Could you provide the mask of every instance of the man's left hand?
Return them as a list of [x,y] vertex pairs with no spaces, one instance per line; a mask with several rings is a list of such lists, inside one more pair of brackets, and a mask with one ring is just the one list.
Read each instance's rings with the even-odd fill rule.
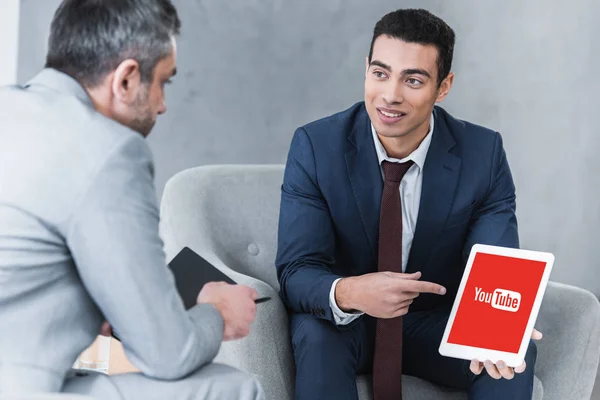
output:
[[[483,370],[485,368],[489,376],[495,379],[499,379],[504,378],[509,380],[513,378],[515,373],[521,373],[525,371],[526,367],[526,363],[525,361],[519,366],[514,369],[506,365],[504,361],[500,360],[495,364],[488,360],[481,362],[477,360],[471,360],[470,369],[474,374],[479,375]],[[532,333],[532,339],[539,340],[543,337],[542,333],[534,329]]]

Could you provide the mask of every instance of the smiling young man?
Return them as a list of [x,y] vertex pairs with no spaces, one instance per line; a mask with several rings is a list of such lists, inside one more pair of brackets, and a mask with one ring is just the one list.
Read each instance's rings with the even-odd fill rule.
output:
[[294,135],[288,157],[282,189],[278,251],[276,263],[282,298],[291,311],[291,331],[296,367],[296,399],[357,399],[356,374],[373,373],[373,393],[376,400],[401,398],[401,373],[415,376],[446,386],[467,390],[471,399],[530,399],[532,395],[536,346],[531,342],[525,364],[514,370],[504,364],[453,359],[439,355],[438,349],[472,244],[479,243],[511,247],[519,247],[515,206],[515,189],[499,133],[455,118],[435,104],[445,99],[455,79],[451,71],[455,34],[445,22],[425,10],[398,10],[383,17],[376,25],[366,66],[365,99],[347,110],[299,128]]

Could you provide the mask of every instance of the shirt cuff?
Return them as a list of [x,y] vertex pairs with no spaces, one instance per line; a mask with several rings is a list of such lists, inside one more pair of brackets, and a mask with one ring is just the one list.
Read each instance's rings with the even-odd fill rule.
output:
[[341,279],[340,277],[333,282],[330,292],[329,299],[330,307],[332,311],[336,325],[346,325],[350,323],[358,318],[365,313],[360,312],[352,313],[347,313],[341,310],[338,306],[335,300],[335,289],[337,284]]

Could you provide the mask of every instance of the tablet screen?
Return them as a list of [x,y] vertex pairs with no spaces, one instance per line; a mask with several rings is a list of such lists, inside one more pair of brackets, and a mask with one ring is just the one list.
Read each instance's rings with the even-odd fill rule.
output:
[[449,343],[518,354],[547,263],[544,261],[530,260],[480,252],[476,254],[448,338]]

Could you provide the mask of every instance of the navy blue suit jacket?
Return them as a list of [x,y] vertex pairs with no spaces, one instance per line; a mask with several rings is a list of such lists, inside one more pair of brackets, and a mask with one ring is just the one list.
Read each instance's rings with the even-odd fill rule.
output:
[[[292,312],[312,314],[335,323],[329,304],[329,294],[333,281],[339,277],[354,276],[377,271],[378,228],[383,181],[372,136],[370,120],[362,101],[342,112],[306,125],[295,132],[288,155],[282,190],[276,263],[281,297]],[[411,306],[411,310],[429,309],[454,300],[471,247],[476,243],[513,247],[519,247],[515,205],[515,189],[499,133],[470,123],[455,119],[439,106],[434,108],[435,127],[423,170],[422,192],[415,233],[406,272],[421,271],[423,280],[439,283],[449,290],[445,296],[422,293]]]

